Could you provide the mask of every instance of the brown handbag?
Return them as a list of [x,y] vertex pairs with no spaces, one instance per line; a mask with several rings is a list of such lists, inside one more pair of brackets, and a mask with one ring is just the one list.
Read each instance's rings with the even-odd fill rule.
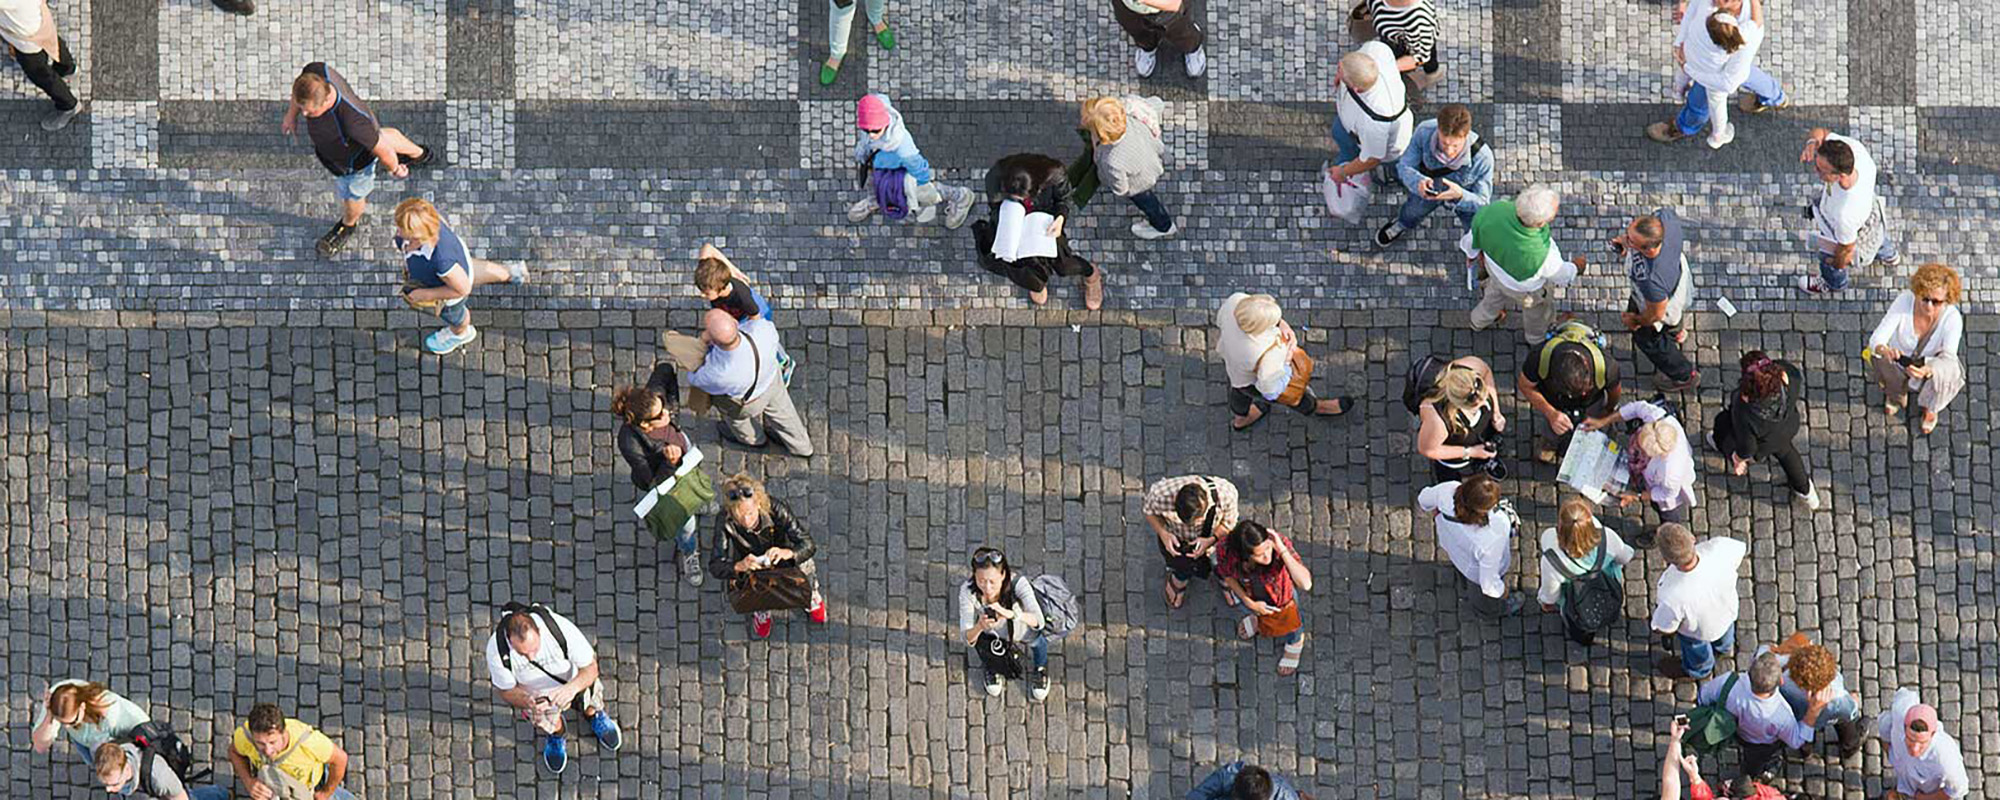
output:
[[[1294,341],[1289,358],[1292,372],[1290,380],[1275,401],[1280,405],[1296,406],[1304,397],[1315,366],[1313,359],[1306,354],[1301,344]],[[1258,364],[1273,350],[1283,342],[1274,342],[1258,360]]]
[[1256,620],[1257,633],[1265,637],[1280,637],[1288,635],[1302,628],[1302,619],[1296,601],[1274,613],[1258,616]]
[[737,573],[727,587],[727,596],[732,608],[740,613],[806,608],[810,606],[813,592],[810,578],[797,565]]

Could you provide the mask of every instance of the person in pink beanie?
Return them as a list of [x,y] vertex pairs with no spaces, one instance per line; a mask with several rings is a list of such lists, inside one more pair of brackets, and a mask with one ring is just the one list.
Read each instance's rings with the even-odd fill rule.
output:
[[[932,170],[905,126],[901,115],[882,93],[864,95],[857,103],[857,124],[862,134],[855,147],[855,160],[865,179],[859,182],[866,191],[865,196],[849,207],[847,217],[852,222],[862,222],[883,208],[882,197],[900,198],[906,205],[900,208],[892,204],[887,215],[898,220],[913,215],[916,222],[927,223],[935,219],[940,205],[945,208],[944,224],[949,229],[957,229],[966,222],[974,198],[971,189],[935,183]],[[878,185],[878,180],[897,175],[903,179],[903,186]]]

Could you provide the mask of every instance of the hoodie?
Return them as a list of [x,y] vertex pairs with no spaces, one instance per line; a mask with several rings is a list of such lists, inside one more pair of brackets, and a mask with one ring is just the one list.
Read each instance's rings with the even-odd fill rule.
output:
[[860,138],[855,148],[855,161],[868,163],[875,169],[903,169],[921,186],[932,182],[931,168],[907,130],[902,116],[885,95],[878,94],[888,112],[890,122],[885,132],[879,139],[870,137],[866,131],[860,131]]

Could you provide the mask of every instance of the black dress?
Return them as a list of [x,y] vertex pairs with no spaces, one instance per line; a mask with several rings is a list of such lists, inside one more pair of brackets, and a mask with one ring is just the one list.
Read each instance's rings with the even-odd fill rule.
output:
[[[1071,188],[1067,180],[1065,164],[1047,156],[1029,152],[1003,157],[991,167],[984,182],[990,210],[996,216],[1004,197],[1001,187],[1007,185],[1009,177],[1024,174],[1030,178],[1031,192],[1025,204],[1028,211],[1046,213],[1056,217],[1066,217],[1071,210],[1069,203]],[[1095,273],[1095,266],[1069,249],[1066,221],[1064,234],[1057,237],[1057,257],[1028,257],[1009,262],[1002,261],[991,253],[996,231],[993,219],[982,219],[973,223],[975,247],[980,264],[989,271],[1003,276],[1032,293],[1043,290],[1053,275],[1070,276],[1088,276]]]

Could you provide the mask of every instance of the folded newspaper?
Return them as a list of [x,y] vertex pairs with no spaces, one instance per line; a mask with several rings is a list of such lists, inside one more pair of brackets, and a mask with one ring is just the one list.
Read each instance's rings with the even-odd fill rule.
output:
[[1622,488],[1626,480],[1625,459],[1619,443],[1601,431],[1587,431],[1579,428],[1573,434],[1559,471],[1558,481],[1574,488],[1593,502],[1602,504],[1607,496],[1607,486],[1614,483]]
[[680,466],[675,473],[644,494],[633,508],[634,515],[642,520],[646,518],[660,498],[670,493],[679,478],[696,469],[704,457],[700,450],[690,441],[688,450],[683,456]]

